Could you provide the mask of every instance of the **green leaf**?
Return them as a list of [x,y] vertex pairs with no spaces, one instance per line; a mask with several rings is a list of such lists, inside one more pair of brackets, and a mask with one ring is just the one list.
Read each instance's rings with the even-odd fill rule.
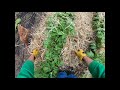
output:
[[44,72],[49,72],[51,70],[47,67],[45,67],[43,68]]
[[88,57],[93,58],[94,57],[94,53],[91,51],[87,52],[89,51],[86,52],[87,56],[90,56]]
[[16,18],[15,25],[15,30],[16,30],[18,25],[21,21],[21,19],[19,17],[17,20]]
[[58,69],[55,69],[52,71],[53,75],[57,75],[58,71]]
[[97,46],[96,48],[96,43],[94,42],[90,44],[90,49],[96,50]]
[[62,60],[59,65],[60,66],[62,66],[64,63]]
[[65,34],[61,31],[57,33],[59,34],[57,35],[61,35]]
[[96,31],[103,31],[104,29],[100,27],[96,29],[98,30]]
[[52,78],[52,72],[50,72],[50,78]]

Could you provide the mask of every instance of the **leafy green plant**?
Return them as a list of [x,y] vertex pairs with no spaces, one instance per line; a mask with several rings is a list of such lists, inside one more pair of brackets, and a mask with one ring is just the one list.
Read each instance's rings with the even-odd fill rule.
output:
[[103,53],[95,53],[95,55],[94,60],[95,60],[101,63],[105,64],[105,52],[101,52]]
[[36,68],[35,75],[35,77],[44,78],[53,78],[57,76],[59,66],[63,65],[63,63],[61,59],[61,51],[65,42],[66,42],[66,39],[67,35],[72,35],[70,36],[74,35],[75,31],[74,33],[74,25],[73,21],[74,19],[74,15],[72,13],[66,12],[59,12],[55,13],[53,17],[48,18],[47,25],[47,31],[46,33],[48,34],[48,38],[44,41],[44,48],[47,50],[45,54],[45,61],[40,63],[40,67]]
[[101,53],[96,51],[103,47],[105,47],[105,24],[104,20],[102,20],[99,16],[97,12],[93,17],[93,23],[92,21],[93,27],[93,31],[94,29],[96,34],[96,38],[95,42],[92,42],[89,47],[89,50],[87,51],[86,52],[87,55],[93,59],[104,64],[105,64],[105,53],[104,49]]
[[97,47],[96,42],[92,42],[90,45],[90,50],[94,52],[94,54],[97,49]]
[[87,56],[89,56],[91,58],[95,57],[94,56],[94,54],[91,50],[86,52]]
[[99,48],[104,47],[105,39],[105,21],[101,19],[100,18],[98,14],[99,13],[96,13],[93,18],[93,29],[95,30],[96,36],[96,44],[97,48]]

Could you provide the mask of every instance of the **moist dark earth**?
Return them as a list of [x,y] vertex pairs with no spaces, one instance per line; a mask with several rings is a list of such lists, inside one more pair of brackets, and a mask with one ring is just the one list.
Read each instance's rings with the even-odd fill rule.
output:
[[[41,16],[43,15],[47,15],[43,12],[15,12],[15,21],[18,17],[19,18],[21,19],[21,23],[20,24],[26,28],[31,31],[31,34],[35,29],[37,24],[39,24],[41,20]],[[15,78],[17,76],[19,72],[21,67],[24,62],[29,56],[29,55],[26,49],[24,44],[21,42],[18,34],[18,30],[16,30],[15,33]],[[32,37],[30,36],[29,35],[30,38],[29,39]],[[29,41],[30,43],[30,40]]]

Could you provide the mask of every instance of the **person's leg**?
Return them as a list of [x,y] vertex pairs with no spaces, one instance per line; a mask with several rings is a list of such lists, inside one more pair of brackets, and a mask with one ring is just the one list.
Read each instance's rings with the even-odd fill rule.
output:
[[67,78],[67,73],[65,72],[59,72],[58,76],[56,77],[59,78]]
[[66,77],[69,78],[77,78],[74,74],[70,74]]

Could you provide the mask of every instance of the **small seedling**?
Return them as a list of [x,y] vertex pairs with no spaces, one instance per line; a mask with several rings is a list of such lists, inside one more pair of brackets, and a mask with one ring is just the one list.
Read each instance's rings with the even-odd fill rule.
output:
[[15,25],[15,32],[17,30],[18,24],[22,23],[21,22],[21,19],[19,17],[17,20],[16,18]]

